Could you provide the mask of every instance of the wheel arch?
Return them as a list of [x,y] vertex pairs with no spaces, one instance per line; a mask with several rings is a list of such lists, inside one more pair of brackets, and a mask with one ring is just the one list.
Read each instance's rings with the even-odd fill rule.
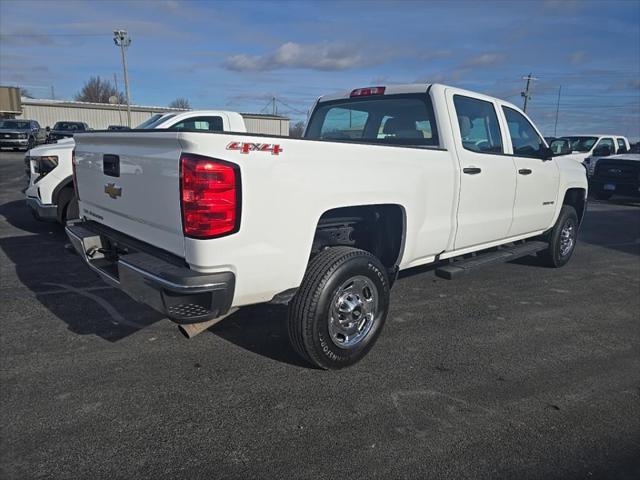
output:
[[580,187],[571,187],[566,190],[563,199],[562,205],[569,205],[575,208],[578,217],[578,221],[581,225],[586,210],[587,200],[587,189]]
[[62,180],[54,189],[51,198],[53,204],[57,204],[59,196],[61,192],[64,188],[73,188],[73,179],[72,174]]
[[406,238],[406,210],[402,205],[394,203],[384,203],[336,207],[323,212],[317,221],[310,258],[324,248],[337,245],[351,246],[368,251],[377,257],[385,267],[391,271],[396,270],[403,256]]

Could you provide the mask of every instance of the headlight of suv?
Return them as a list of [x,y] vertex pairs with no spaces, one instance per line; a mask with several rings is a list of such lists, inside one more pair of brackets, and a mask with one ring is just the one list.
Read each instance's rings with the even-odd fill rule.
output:
[[25,139],[29,136],[25,133],[20,133],[22,134],[18,134],[18,138]]
[[50,172],[57,167],[58,163],[58,156],[41,156],[39,157],[31,157],[34,162],[34,172],[40,175],[37,181],[38,181],[45,176]]

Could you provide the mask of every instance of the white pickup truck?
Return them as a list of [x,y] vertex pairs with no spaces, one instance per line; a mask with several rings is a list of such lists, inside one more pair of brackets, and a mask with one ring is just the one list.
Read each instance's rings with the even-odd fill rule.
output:
[[[78,217],[78,205],[74,193],[72,174],[72,152],[75,146],[74,138],[60,138],[57,142],[34,148],[25,154],[25,168],[29,182],[25,191],[26,201],[36,218],[43,220],[56,220],[63,224],[69,219]],[[155,114],[136,128],[141,129],[160,129],[247,132],[242,115],[236,112],[211,110],[200,110],[180,113]],[[139,169],[134,168],[130,173],[140,173]]]
[[[400,270],[440,261],[437,274],[449,279],[480,264],[537,253],[546,264],[559,268],[571,258],[586,205],[587,179],[582,164],[553,156],[534,124],[515,106],[495,98],[441,85],[414,84],[364,88],[319,98],[314,107],[303,139],[230,133],[202,133],[194,131],[139,131],[83,134],[77,137],[75,165],[81,220],[67,225],[68,237],[83,260],[106,281],[182,325],[209,323],[243,306],[264,302],[289,303],[288,321],[291,344],[300,355],[320,368],[335,369],[354,364],[369,351],[383,328],[389,307],[390,289]],[[442,261],[489,249],[489,253],[447,264]]]

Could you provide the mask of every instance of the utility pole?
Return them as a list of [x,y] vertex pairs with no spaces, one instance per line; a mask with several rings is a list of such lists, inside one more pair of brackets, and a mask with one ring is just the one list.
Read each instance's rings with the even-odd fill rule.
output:
[[[117,105],[119,117],[119,124],[122,125],[122,118],[120,97],[118,100]],[[117,76],[115,72],[113,75],[114,79],[114,83],[117,95],[119,97],[119,91],[118,87]]]
[[272,97],[272,113],[275,117],[277,111],[276,106],[276,96]]
[[114,30],[114,43],[120,47],[121,51],[123,67],[125,87],[125,91],[127,106],[127,112],[128,126],[131,127],[130,93],[129,88],[127,65],[125,49],[128,48],[131,43],[131,39],[125,30]]
[[525,89],[521,94],[521,95],[524,99],[523,111],[526,112],[527,108],[528,101],[531,99],[530,90],[531,81],[533,80],[537,80],[537,78],[531,76],[531,72],[527,77],[521,77],[526,80],[527,80]]
[[557,134],[557,129],[559,113],[560,104],[561,92],[562,86],[560,85],[559,87],[557,103],[556,115],[555,119],[554,136],[558,135]]
[[51,85],[51,97],[54,101],[55,100],[55,96],[54,87],[55,86]]

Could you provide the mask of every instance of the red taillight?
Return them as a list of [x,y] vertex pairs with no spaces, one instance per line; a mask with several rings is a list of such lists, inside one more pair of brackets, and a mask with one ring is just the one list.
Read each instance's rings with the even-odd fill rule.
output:
[[75,194],[78,201],[79,199],[79,193],[77,180],[76,165],[76,158],[75,149],[73,149],[72,152],[72,156],[71,160],[72,164],[72,173],[73,183]]
[[181,159],[181,198],[183,229],[185,236],[194,238],[205,239],[223,236],[236,232],[239,228],[240,212],[240,177],[237,165],[223,161],[192,154],[182,154]]
[[351,92],[350,97],[366,96],[379,95],[383,95],[386,87],[368,87],[366,88],[362,88],[356,89]]

